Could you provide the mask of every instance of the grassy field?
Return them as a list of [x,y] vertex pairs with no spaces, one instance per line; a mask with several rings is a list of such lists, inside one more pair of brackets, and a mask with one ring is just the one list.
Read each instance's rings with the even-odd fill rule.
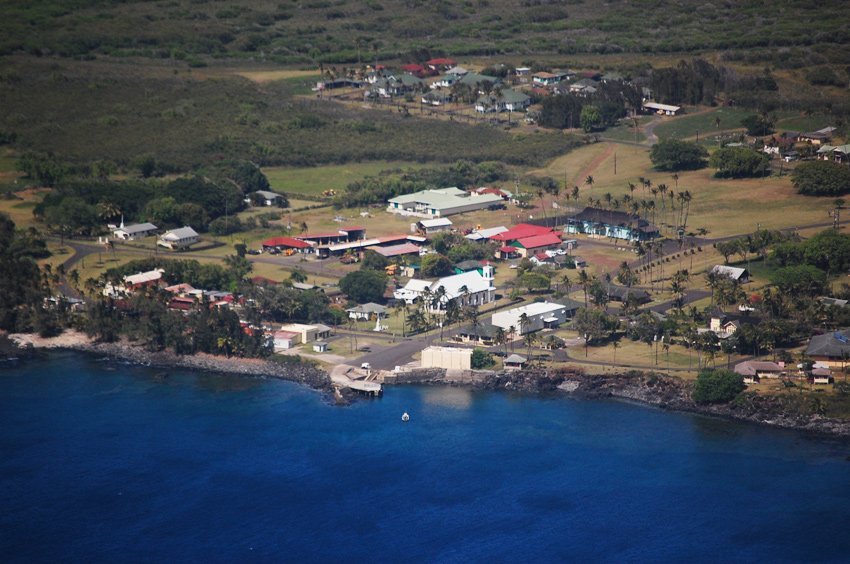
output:
[[[361,180],[368,176],[373,176],[385,170],[398,169],[422,168],[426,165],[420,163],[407,161],[370,161],[340,165],[325,165],[318,167],[268,167],[263,169],[273,190],[293,194],[304,194],[314,196],[320,196],[323,191],[331,189],[341,192],[350,182]],[[299,207],[291,203],[290,207],[294,208]]]
[[[706,228],[711,238],[751,232],[758,227],[773,229],[828,222],[826,211],[832,207],[832,199],[801,196],[795,192],[788,176],[753,179],[716,179],[711,168],[679,173],[678,185],[669,173],[660,173],[653,170],[646,148],[605,143],[599,143],[581,148],[553,161],[547,167],[534,171],[561,179],[566,170],[571,183],[580,186],[579,207],[586,204],[589,197],[602,200],[607,192],[618,199],[628,192],[628,182],[637,183],[639,177],[651,178],[654,186],[664,182],[672,190],[679,192],[687,190],[692,194],[688,224],[690,230]],[[669,213],[665,221],[660,199],[657,204],[656,224],[670,222]],[[633,194],[636,199],[652,199],[646,191],[639,189]],[[584,181],[588,175],[593,175],[594,183],[591,188]],[[617,174],[614,173],[614,158],[617,154]]]
[[609,128],[600,134],[602,138],[607,140],[622,141],[632,143],[642,143],[646,141],[646,136],[642,129],[647,123],[653,119],[651,116],[642,116],[638,118],[638,130],[636,134],[633,122],[627,119],[621,120],[621,123],[615,127]]
[[[689,113],[680,117],[670,118],[662,118],[662,123],[655,127],[655,133],[659,139],[671,138],[684,139],[695,138],[698,130],[701,137],[710,135],[720,131],[744,129],[740,121],[755,112],[751,110],[731,107],[721,107],[713,109],[689,109]],[[718,117],[720,121],[719,126],[717,122]]]

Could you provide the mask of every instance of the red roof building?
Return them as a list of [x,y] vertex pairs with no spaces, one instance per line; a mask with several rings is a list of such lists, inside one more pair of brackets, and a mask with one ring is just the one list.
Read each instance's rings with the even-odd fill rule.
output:
[[498,234],[491,237],[492,240],[507,242],[511,242],[530,237],[554,233],[553,230],[549,228],[530,224],[519,224],[506,231]]
[[262,242],[262,246],[265,248],[291,248],[300,249],[311,248],[310,244],[304,241],[290,237],[276,237],[268,239]]
[[562,241],[560,237],[557,233],[552,232],[523,238],[514,241],[511,245],[517,248],[521,256],[529,257],[538,252],[557,247],[561,245]]
[[456,66],[456,61],[452,59],[448,58],[436,58],[426,61],[425,65],[433,69],[437,69],[439,67],[444,67],[448,68]]

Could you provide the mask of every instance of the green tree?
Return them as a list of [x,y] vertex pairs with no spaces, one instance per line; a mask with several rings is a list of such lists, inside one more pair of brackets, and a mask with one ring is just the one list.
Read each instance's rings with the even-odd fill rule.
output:
[[447,257],[439,254],[430,254],[422,257],[420,268],[422,275],[426,277],[439,277],[448,275],[454,273],[454,267]]
[[794,265],[776,269],[770,276],[771,282],[777,286],[780,290],[791,295],[801,295],[814,296],[823,292],[825,288],[827,280],[826,273],[815,266],[809,265]]
[[494,365],[495,361],[492,354],[483,349],[475,348],[473,351],[471,359],[471,367],[474,369],[485,369]]
[[692,394],[692,399],[697,403],[702,404],[727,403],[733,399],[746,388],[742,376],[728,370],[722,369],[717,369],[713,370],[704,370],[700,372],[696,380]]
[[670,139],[665,139],[654,145],[650,153],[650,159],[657,170],[664,171],[671,171],[694,170],[706,167],[708,154],[705,148],[695,143]]
[[580,120],[581,126],[584,131],[588,133],[598,129],[602,124],[602,117],[597,106],[593,105],[588,105],[581,108]]
[[714,152],[709,161],[710,166],[717,169],[715,176],[722,178],[735,178],[761,176],[766,175],[769,164],[769,157],[764,153],[744,147],[724,147]]
[[795,188],[799,194],[817,196],[839,196],[850,193],[850,168],[842,164],[826,161],[810,161],[799,164],[792,174],[792,180]]
[[360,267],[362,269],[384,271],[385,267],[389,265],[390,261],[385,257],[371,250],[367,250],[364,255],[364,257]]
[[530,292],[549,290],[551,283],[550,278],[541,272],[524,272],[519,278],[518,283]]
[[376,302],[382,301],[386,289],[387,277],[384,272],[372,270],[359,270],[348,274],[341,279],[339,284],[340,290],[344,293],[351,299],[359,303]]
[[755,136],[765,136],[772,132],[773,133],[774,121],[766,115],[762,114],[763,115],[752,115],[748,116],[741,121],[741,125],[745,127],[748,135]]

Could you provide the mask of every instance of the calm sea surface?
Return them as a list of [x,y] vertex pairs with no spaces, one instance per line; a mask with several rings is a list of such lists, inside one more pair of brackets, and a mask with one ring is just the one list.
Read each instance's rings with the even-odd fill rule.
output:
[[[850,561],[850,446],[798,434],[655,410],[617,402],[528,397],[443,388],[390,388],[384,398],[343,408],[328,406],[318,394],[286,382],[171,371],[166,379],[156,370],[102,362],[75,354],[56,354],[49,359],[0,370],[0,557],[4,562],[73,561],[498,561],[836,561]],[[400,423],[403,411],[411,413],[411,423]]]

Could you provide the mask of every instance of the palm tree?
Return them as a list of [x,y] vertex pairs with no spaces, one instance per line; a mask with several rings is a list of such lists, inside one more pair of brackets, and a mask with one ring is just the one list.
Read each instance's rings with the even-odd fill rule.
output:
[[519,318],[519,333],[524,334],[528,328],[529,324],[529,319],[527,313],[522,313]]
[[578,281],[582,288],[584,293],[585,309],[588,305],[588,292],[591,281],[590,277],[585,269],[581,269],[583,270],[579,271]]
[[505,330],[501,327],[498,327],[495,332],[494,337],[494,343],[496,346],[500,346],[504,345],[505,349],[505,353],[507,356],[507,338]]
[[[513,351],[514,345],[514,340],[516,333],[516,329],[512,324],[507,331],[509,340],[510,340],[511,351]],[[507,346],[506,348],[506,355],[507,353]]]
[[579,189],[578,185],[574,185],[571,192],[572,196],[573,199],[577,202],[579,198]]
[[527,357],[530,362],[531,359],[531,347],[537,343],[538,337],[536,333],[532,332],[525,335],[524,340],[527,347]]
[[620,345],[618,340],[614,340],[612,343],[613,349],[613,364],[616,364],[616,352]]
[[589,175],[588,175],[585,180],[585,184],[589,186],[588,187],[592,189],[592,187],[595,181],[594,180],[593,176]]
[[609,192],[608,192],[604,194],[604,199],[608,205],[609,209],[613,198],[611,193]]

